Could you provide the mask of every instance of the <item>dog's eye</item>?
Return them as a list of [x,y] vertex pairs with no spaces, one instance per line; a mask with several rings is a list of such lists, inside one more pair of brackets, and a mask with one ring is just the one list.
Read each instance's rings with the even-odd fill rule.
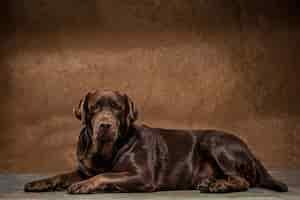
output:
[[100,111],[101,109],[101,107],[99,106],[92,106],[90,110],[91,114],[94,114]]
[[116,110],[121,110],[122,108],[120,105],[115,102],[110,102],[110,106],[113,108],[118,109]]

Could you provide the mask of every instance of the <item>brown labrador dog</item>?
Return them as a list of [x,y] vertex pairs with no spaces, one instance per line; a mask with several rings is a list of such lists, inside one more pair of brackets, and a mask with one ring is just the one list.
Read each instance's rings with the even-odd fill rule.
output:
[[133,102],[127,95],[117,92],[107,91],[101,92],[95,91],[87,94],[80,102],[78,107],[74,109],[75,116],[81,120],[82,127],[80,132],[77,150],[78,167],[75,171],[26,184],[24,190],[28,192],[37,192],[61,190],[65,189],[72,194],[81,194],[107,191],[114,192],[150,192],[168,190],[198,190],[202,192],[220,193],[244,191],[251,187],[260,187],[282,192],[288,191],[288,186],[272,178],[263,166],[250,151],[246,144],[234,135],[214,130],[176,130],[156,128],[151,128],[147,126],[138,126],[133,124],[138,114]]

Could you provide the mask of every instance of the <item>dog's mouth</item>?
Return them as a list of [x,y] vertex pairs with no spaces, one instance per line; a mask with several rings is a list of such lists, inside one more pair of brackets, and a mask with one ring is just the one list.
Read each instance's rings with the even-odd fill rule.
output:
[[110,137],[103,137],[98,140],[101,144],[107,143],[114,142],[114,139]]
[[112,142],[116,140],[117,132],[117,130],[110,128],[106,129],[104,128],[100,128],[96,133],[96,140],[101,143]]

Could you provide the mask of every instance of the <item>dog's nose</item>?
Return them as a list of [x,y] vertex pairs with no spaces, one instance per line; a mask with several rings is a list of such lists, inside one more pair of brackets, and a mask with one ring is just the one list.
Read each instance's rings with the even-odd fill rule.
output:
[[101,123],[100,126],[101,129],[109,129],[111,126],[111,124],[107,123]]

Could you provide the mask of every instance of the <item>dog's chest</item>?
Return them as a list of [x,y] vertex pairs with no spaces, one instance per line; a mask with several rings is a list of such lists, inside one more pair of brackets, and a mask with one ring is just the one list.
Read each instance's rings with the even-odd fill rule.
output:
[[89,176],[93,176],[106,171],[110,168],[110,163],[106,162],[108,161],[101,160],[98,158],[92,157],[94,158],[83,158],[79,160],[79,168],[85,175]]

